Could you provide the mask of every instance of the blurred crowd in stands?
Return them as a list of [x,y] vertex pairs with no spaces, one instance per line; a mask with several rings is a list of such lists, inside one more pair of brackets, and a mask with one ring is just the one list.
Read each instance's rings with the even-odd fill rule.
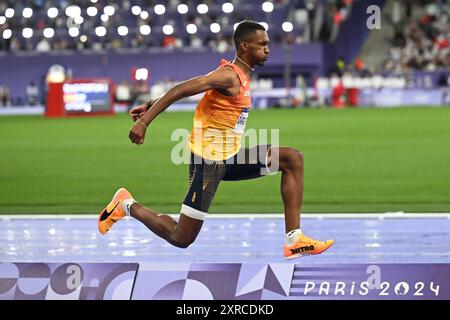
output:
[[298,43],[314,41],[332,41],[336,35],[340,25],[348,16],[353,0],[258,0],[231,0],[227,1],[211,0],[124,0],[120,1],[102,0],[31,0],[9,0],[0,2],[0,51],[35,51],[44,52],[59,50],[93,50],[139,48],[191,48],[195,49],[208,48],[221,52],[233,49],[232,34],[236,23],[248,18],[262,23],[270,30],[273,42],[283,42]]
[[[27,86],[25,90],[25,101],[14,101],[14,104],[19,105],[27,105],[32,106],[39,105],[43,102],[40,99],[40,93],[39,88],[35,82],[31,81]],[[6,84],[0,84],[0,107],[11,107],[13,103],[9,88]]]
[[[251,19],[261,23],[269,30],[272,43],[285,43],[294,44],[317,41],[332,41],[337,34],[340,25],[349,15],[353,0],[166,0],[123,0],[119,1],[103,0],[0,0],[0,52],[26,53],[30,52],[55,53],[67,51],[138,50],[170,50],[174,49],[193,50],[209,50],[220,52],[234,50],[232,35],[237,22],[247,19]],[[161,79],[150,88],[147,83],[129,83],[125,81],[116,84],[116,102],[132,102],[153,90],[153,94],[174,83],[169,79]],[[30,82],[21,98],[13,97],[13,105],[32,105],[44,103],[45,89]],[[8,86],[0,83],[0,106],[11,106],[11,98]]]
[[[418,70],[427,70],[432,71],[438,69],[450,67],[450,0],[437,0],[405,1],[395,0],[394,5],[392,19],[395,29],[395,33],[392,47],[390,50],[389,58],[384,62],[384,70],[388,71],[401,72],[411,69]],[[413,15],[413,5],[415,7],[417,14]]]
[[[336,37],[340,26],[350,15],[354,0],[166,0],[123,0],[119,1],[105,0],[7,0],[0,2],[0,52],[54,52],[70,50],[88,50],[92,51],[113,50],[210,50],[218,52],[233,50],[232,34],[237,22],[250,18],[263,24],[269,31],[272,43],[332,42]],[[389,0],[393,5],[389,23],[394,27],[394,35],[390,42],[388,57],[378,68],[367,68],[361,56],[347,63],[344,58],[336,59],[328,79],[350,77],[374,77],[384,72],[392,72],[405,75],[414,70],[434,71],[450,69],[450,0]],[[116,102],[131,103],[149,96],[156,96],[175,83],[169,79],[160,79],[149,87],[147,82],[130,83],[126,81],[116,84],[115,96]],[[31,82],[26,89],[20,103],[30,105],[43,104],[43,97],[35,83]],[[0,107],[12,105],[8,86],[0,82]],[[439,86],[448,86],[448,76],[443,73],[439,80]]]
[[388,57],[382,64],[375,67],[368,67],[362,58],[358,56],[351,62],[346,62],[342,57],[336,60],[328,75],[330,81],[334,78],[375,78],[387,73],[391,73],[401,77],[407,83],[413,84],[413,76],[415,71],[435,71],[439,73],[437,86],[445,87],[450,85],[446,70],[450,70],[450,0],[412,0],[408,1],[392,0],[392,9],[387,16],[390,20],[383,23],[390,23],[394,29],[393,36],[389,41]]
[[0,107],[11,107],[12,102],[9,90],[9,86],[0,84]]

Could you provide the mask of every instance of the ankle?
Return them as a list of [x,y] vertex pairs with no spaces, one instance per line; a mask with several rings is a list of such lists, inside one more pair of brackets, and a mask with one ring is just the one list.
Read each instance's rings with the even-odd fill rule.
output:
[[132,210],[131,206],[135,203],[137,202],[133,199],[127,199],[122,202],[122,208],[126,215],[128,216],[132,216],[131,212]]
[[287,233],[285,237],[285,244],[289,246],[290,245],[292,245],[298,241],[302,234],[302,233],[301,229],[294,229]]

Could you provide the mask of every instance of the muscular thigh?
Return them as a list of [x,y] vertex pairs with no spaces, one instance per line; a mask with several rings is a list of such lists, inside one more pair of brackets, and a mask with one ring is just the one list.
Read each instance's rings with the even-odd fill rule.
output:
[[225,171],[225,164],[218,162],[206,162],[199,158],[192,155],[191,158],[191,162],[189,168],[189,188],[184,200],[183,204],[194,209],[207,213],[217,190],[218,186],[224,175]]
[[271,145],[259,145],[252,148],[242,148],[237,155],[227,160],[225,167],[225,174],[223,178],[224,181],[232,181],[245,180],[257,178],[267,175],[270,173],[267,169],[268,155]]

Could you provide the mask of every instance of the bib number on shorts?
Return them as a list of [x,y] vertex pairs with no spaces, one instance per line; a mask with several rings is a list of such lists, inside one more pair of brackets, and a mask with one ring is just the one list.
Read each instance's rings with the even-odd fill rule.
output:
[[243,108],[241,113],[237,121],[233,130],[233,132],[240,134],[244,134],[245,128],[249,113],[249,109],[247,108]]

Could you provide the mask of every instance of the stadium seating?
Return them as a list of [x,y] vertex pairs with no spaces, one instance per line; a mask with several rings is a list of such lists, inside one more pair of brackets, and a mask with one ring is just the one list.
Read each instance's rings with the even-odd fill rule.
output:
[[[298,41],[310,40],[310,36],[304,34],[318,4],[346,7],[352,1],[318,1],[300,0],[294,1],[278,0],[273,2],[241,0],[232,2],[195,0],[189,1],[122,1],[118,2],[97,0],[83,0],[79,1],[35,1],[33,6],[27,7],[25,1],[9,1],[0,3],[0,51],[28,51],[73,50],[94,49],[92,50],[150,47],[163,47],[172,41],[165,41],[166,37],[175,37],[179,46],[187,47],[194,46],[217,48],[216,43],[220,41],[226,41],[229,47],[234,26],[237,22],[247,18],[264,23],[271,31],[274,38],[279,42],[285,37],[285,31],[289,30],[289,35]],[[322,10],[323,15],[327,12]]]

